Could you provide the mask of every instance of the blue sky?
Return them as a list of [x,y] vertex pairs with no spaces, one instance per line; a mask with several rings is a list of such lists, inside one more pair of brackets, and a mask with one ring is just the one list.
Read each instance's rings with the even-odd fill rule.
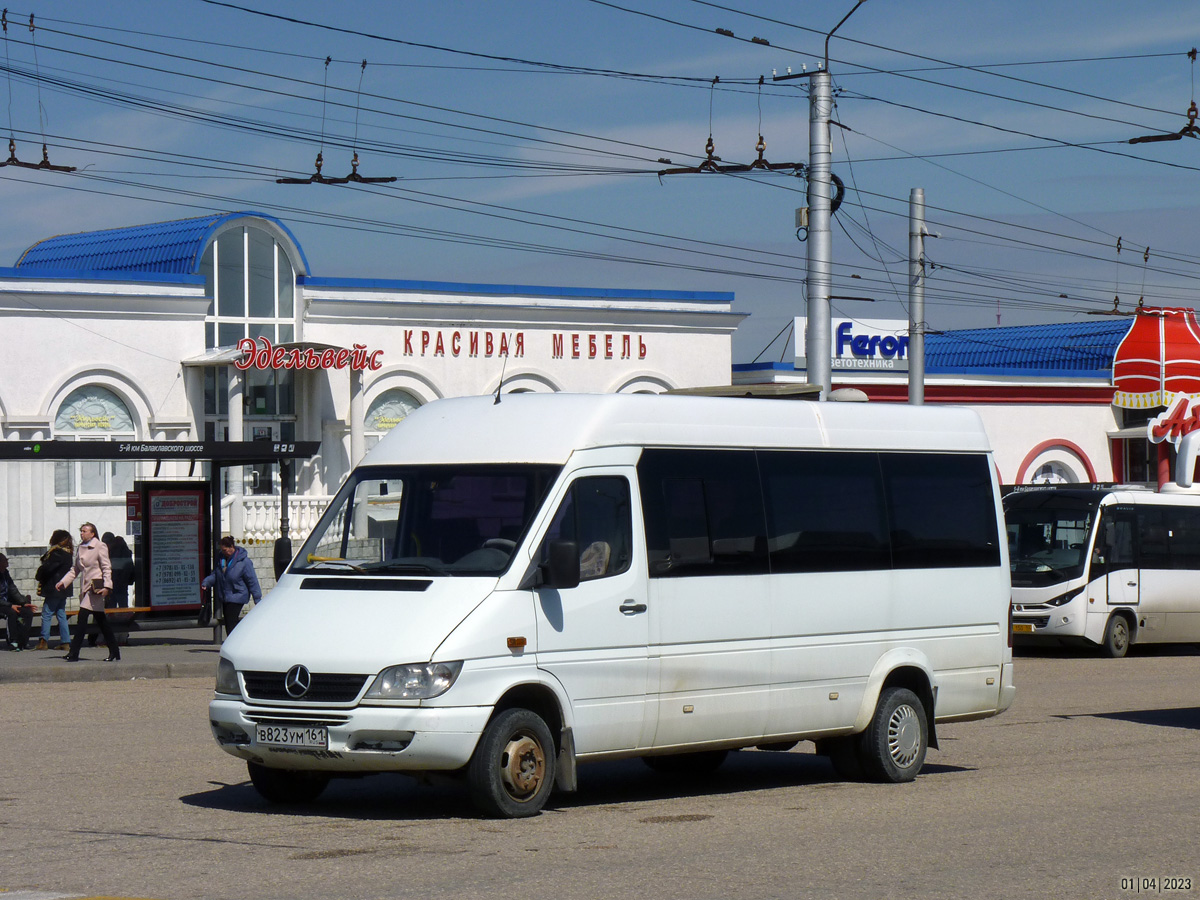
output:
[[[773,83],[771,74],[819,62],[824,37],[854,2],[721,4],[684,0],[555,0],[324,3],[268,0],[49,1],[9,8],[0,77],[0,125],[16,138],[19,160],[40,160],[43,133],[52,163],[78,167],[69,174],[0,167],[0,265],[12,265],[29,244],[51,235],[248,208],[278,215],[297,233],[316,275],[735,292],[735,308],[751,315],[735,338],[735,360],[792,358],[792,345],[770,340],[804,311],[804,247],[793,234],[794,208],[804,205],[804,180],[793,175],[655,175],[661,167],[697,164],[710,134],[725,162],[751,162],[761,132],[770,162],[807,161],[808,105],[804,81]],[[835,293],[875,297],[878,302],[845,304],[836,312],[873,318],[904,318],[908,194],[923,187],[931,230],[927,321],[932,329],[1071,320],[1120,303],[1195,306],[1200,254],[1200,140],[1128,145],[1131,136],[1180,131],[1195,95],[1194,64],[1185,54],[1200,42],[1200,18],[1194,0],[982,3],[867,0],[829,45],[837,105],[832,168],[849,189],[833,228]],[[275,177],[310,175],[319,148],[327,175],[346,175],[356,148],[362,176],[398,176],[393,185],[277,185]]]

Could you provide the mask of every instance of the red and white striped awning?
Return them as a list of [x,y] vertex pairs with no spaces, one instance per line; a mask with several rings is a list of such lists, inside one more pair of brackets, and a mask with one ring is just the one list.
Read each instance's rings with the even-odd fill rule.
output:
[[1114,406],[1133,409],[1153,408],[1167,405],[1176,394],[1182,394],[1194,400],[1200,398],[1200,327],[1195,310],[1188,308],[1140,308],[1128,333],[1117,348],[1113,361]]

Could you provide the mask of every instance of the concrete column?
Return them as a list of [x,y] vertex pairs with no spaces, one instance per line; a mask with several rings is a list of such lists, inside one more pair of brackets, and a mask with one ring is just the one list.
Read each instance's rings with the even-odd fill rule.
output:
[[[233,365],[229,367],[228,406],[228,441],[242,441],[244,437],[243,413],[244,405],[244,387],[245,381],[243,373]],[[229,530],[235,539],[240,540],[244,532],[244,509],[242,497],[244,493],[244,480],[243,467],[237,466],[225,469],[229,493],[235,498],[230,510]]]
[[350,465],[351,469],[359,463],[365,453],[364,423],[365,417],[363,393],[363,379],[361,370],[350,369]]

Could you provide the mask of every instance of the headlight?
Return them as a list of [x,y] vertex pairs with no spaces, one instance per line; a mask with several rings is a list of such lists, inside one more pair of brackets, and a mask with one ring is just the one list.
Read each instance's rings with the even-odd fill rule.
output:
[[463,666],[462,661],[420,664],[409,664],[390,667],[381,672],[365,695],[364,699],[420,700],[436,697],[444,693],[453,685]]
[[1047,604],[1053,606],[1061,606],[1068,603],[1084,592],[1085,588],[1081,587],[1051,599],[1047,601]]
[[230,694],[240,696],[241,692],[236,669],[233,663],[222,656],[219,661],[216,678],[215,691],[220,694]]

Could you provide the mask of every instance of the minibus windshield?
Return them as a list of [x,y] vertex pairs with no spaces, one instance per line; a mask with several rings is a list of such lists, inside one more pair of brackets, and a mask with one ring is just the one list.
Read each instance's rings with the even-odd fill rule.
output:
[[345,483],[296,557],[291,572],[320,572],[354,576],[386,574],[432,576],[497,575],[504,572],[559,471],[559,466],[509,464],[485,465],[378,466],[356,470]]
[[1087,549],[1100,497],[1038,496],[1031,494],[1006,497],[1005,510],[1012,583],[1014,587],[1043,587],[1075,579],[1083,575],[1087,560]]

